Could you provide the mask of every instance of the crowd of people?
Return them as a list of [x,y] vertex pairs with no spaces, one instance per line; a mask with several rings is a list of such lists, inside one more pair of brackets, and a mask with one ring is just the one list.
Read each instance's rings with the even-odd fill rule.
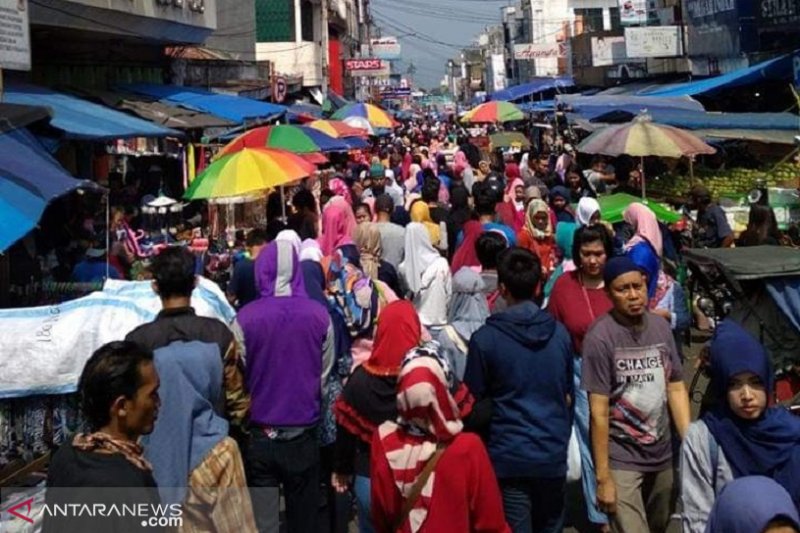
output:
[[[692,423],[679,336],[692,322],[674,267],[676,247],[671,235],[644,203],[630,204],[616,228],[604,221],[596,196],[618,185],[608,164],[598,157],[585,173],[569,151],[484,161],[476,148],[429,124],[407,128],[370,160],[349,161],[321,190],[302,188],[293,195],[291,216],[250,231],[245,237],[248,256],[236,265],[227,293],[239,312],[232,326],[196,315],[190,305],[196,270],[194,256],[182,247],[166,248],[149,267],[164,308],[156,319],[92,354],[80,379],[79,396],[91,429],[58,450],[50,464],[49,487],[108,486],[141,487],[144,499],[183,503],[185,531],[277,531],[283,494],[288,532],[346,531],[354,508],[360,532],[476,531],[557,532],[565,529],[566,482],[580,479],[588,519],[597,531],[664,532],[679,509],[684,532],[800,532],[800,420],[770,403],[773,378],[765,348],[732,321],[719,324],[710,346],[713,392],[718,404]],[[697,211],[696,234],[705,247],[730,246],[734,235],[706,190],[698,186],[691,193]],[[781,243],[757,213],[741,244]],[[579,456],[579,468],[571,467],[570,454]]]

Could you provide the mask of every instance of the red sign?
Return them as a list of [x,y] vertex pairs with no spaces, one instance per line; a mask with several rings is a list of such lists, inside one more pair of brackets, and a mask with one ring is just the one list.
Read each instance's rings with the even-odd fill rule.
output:
[[345,61],[345,69],[348,71],[370,71],[383,69],[383,64],[381,59],[373,58],[368,58],[364,59],[350,59]]

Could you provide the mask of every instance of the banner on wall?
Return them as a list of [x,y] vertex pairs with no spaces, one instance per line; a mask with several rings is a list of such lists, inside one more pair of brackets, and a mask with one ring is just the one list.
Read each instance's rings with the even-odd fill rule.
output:
[[680,28],[676,26],[661,26],[659,27],[637,27],[625,28],[625,44],[627,57],[634,58],[673,57],[682,55],[682,42]]

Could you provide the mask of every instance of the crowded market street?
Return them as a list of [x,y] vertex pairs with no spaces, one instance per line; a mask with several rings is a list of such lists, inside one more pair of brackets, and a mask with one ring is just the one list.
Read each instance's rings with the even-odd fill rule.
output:
[[404,0],[132,0],[124,5],[83,0],[0,0],[0,495],[0,531],[32,533],[138,532],[383,533],[800,533],[800,32],[800,0],[709,1],[705,0]]

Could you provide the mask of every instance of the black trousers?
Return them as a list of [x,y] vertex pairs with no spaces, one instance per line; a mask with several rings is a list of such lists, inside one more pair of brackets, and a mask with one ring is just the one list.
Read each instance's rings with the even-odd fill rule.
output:
[[319,496],[320,457],[316,431],[311,429],[294,439],[285,441],[269,439],[259,428],[253,427],[246,455],[246,470],[257,527],[260,533],[275,533],[279,531],[280,491],[282,487],[286,505],[287,528],[289,533],[312,533],[319,530],[318,518]]

